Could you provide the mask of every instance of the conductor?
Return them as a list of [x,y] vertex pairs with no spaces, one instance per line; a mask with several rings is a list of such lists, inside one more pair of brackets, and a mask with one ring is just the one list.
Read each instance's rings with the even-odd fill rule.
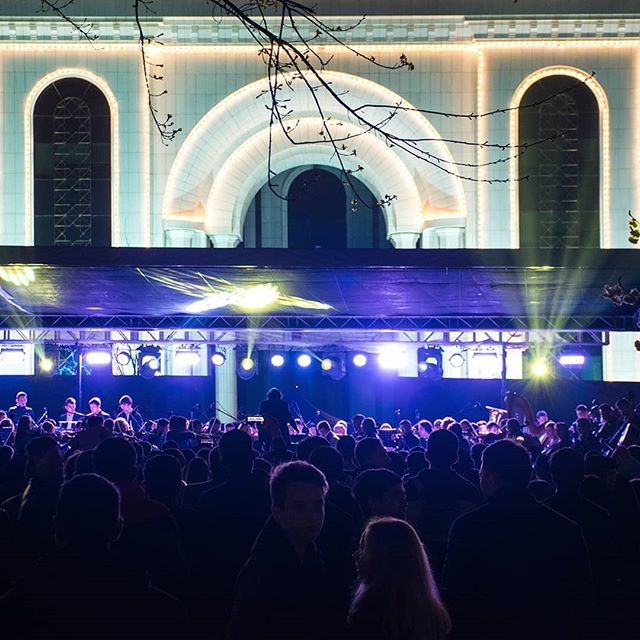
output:
[[[290,412],[288,404],[284,401],[280,390],[274,387],[269,390],[267,394],[267,399],[261,402],[259,411],[260,415],[264,417],[266,422],[269,418],[277,422],[280,436],[287,445],[290,445],[289,431],[288,427],[290,423],[296,430],[296,424],[293,417]],[[270,445],[270,441],[263,443]]]

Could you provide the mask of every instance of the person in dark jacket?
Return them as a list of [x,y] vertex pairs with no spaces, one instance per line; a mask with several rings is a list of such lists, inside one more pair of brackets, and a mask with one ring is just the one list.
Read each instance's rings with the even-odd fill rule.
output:
[[123,523],[120,513],[120,501],[117,489],[105,479],[93,474],[78,475],[62,486],[55,517],[57,548],[41,558],[25,578],[13,589],[0,598],[0,615],[4,631],[20,630],[20,637],[26,640],[65,640],[131,638],[162,640],[173,640],[182,636],[185,624],[184,610],[175,599],[149,586],[145,575],[133,572],[121,564],[110,551],[110,545],[121,534]]
[[283,400],[281,391],[274,387],[269,390],[266,400],[262,401],[260,405],[259,414],[265,418],[271,418],[277,421],[281,437],[287,446],[290,444],[289,425],[298,430],[294,419],[290,412],[288,404]]
[[339,637],[330,627],[331,611],[318,611],[317,599],[327,587],[321,555],[315,544],[324,523],[324,502],[327,486],[324,475],[308,463],[297,461],[278,466],[273,472],[270,485],[272,504],[272,515],[258,536],[250,556],[239,577],[230,623],[228,640],[313,640]]
[[[452,640],[540,640],[582,640],[593,637],[590,633],[589,614],[593,604],[593,585],[588,553],[582,533],[578,526],[535,500],[526,489],[531,476],[530,458],[525,448],[513,441],[505,440],[490,445],[483,453],[480,475],[482,491],[487,500],[486,504],[462,516],[454,523],[450,533],[444,572],[446,599],[453,621]],[[553,615],[543,615],[536,607],[542,597],[547,602],[553,602]]]

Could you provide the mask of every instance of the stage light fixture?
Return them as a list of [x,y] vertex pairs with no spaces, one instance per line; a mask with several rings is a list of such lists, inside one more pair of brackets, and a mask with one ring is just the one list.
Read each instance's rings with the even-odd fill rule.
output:
[[84,362],[89,365],[94,366],[98,366],[107,365],[111,364],[112,355],[110,350],[102,349],[96,349],[85,352],[84,357]]
[[562,348],[558,356],[558,363],[565,368],[578,369],[585,366],[587,359],[586,352],[579,347],[568,346]]
[[198,350],[193,348],[177,349],[174,354],[174,362],[183,366],[191,366],[189,367],[197,366],[200,361],[200,354]]
[[47,356],[40,358],[39,363],[39,368],[41,372],[46,373],[51,373],[54,368],[54,364],[55,364],[53,359]]
[[297,363],[300,367],[305,368],[309,367],[311,365],[312,359],[310,355],[306,353],[303,353],[299,355],[297,359]]
[[160,357],[161,351],[160,347],[152,345],[147,346],[143,346],[139,348],[138,365],[138,374],[145,379],[151,379],[160,374],[160,368],[161,362]]
[[442,379],[443,375],[443,351],[441,347],[428,346],[430,347],[419,347],[417,354],[418,362],[417,366],[419,375],[429,380],[434,381]]
[[245,351],[239,358],[239,363],[237,367],[237,373],[240,378],[244,380],[248,380],[252,378],[257,374],[258,364],[256,359],[249,355]]
[[323,358],[321,361],[321,368],[323,372],[327,373],[329,372],[336,367],[336,363],[330,358]]
[[226,361],[226,357],[225,353],[220,350],[215,350],[211,357],[211,361],[214,366],[223,366]]
[[451,355],[449,359],[449,363],[452,367],[456,368],[460,368],[465,364],[465,359],[461,352],[456,352]]
[[532,375],[537,378],[543,378],[547,376],[550,372],[549,364],[546,359],[538,359],[534,360],[531,364],[530,370]]
[[321,368],[323,376],[327,376],[336,381],[340,380],[346,376],[346,370],[345,355],[344,351],[331,349],[322,354],[321,364]]
[[274,367],[279,368],[283,366],[285,362],[285,359],[283,355],[278,353],[279,354],[273,354],[270,359],[271,365]]
[[0,350],[0,361],[7,364],[19,364],[25,361],[26,355],[24,348],[20,347],[5,347]]
[[385,370],[398,370],[407,364],[407,353],[400,345],[385,345],[380,350],[378,356],[378,362],[380,367]]
[[352,361],[355,366],[361,368],[359,367],[364,367],[367,363],[367,356],[364,354],[359,353],[354,355]]
[[131,355],[129,351],[122,350],[117,352],[115,359],[118,365],[123,366],[123,367],[129,365],[132,359]]

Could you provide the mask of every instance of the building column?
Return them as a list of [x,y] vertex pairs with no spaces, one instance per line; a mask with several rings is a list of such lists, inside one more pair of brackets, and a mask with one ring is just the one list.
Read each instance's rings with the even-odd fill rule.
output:
[[212,233],[208,235],[213,244],[214,248],[235,248],[239,244],[242,239],[238,234],[230,233]]
[[391,234],[389,238],[395,249],[415,249],[421,234],[414,232],[395,232]]
[[206,234],[204,232],[194,229],[169,228],[165,230],[164,246],[170,248],[185,248],[206,247],[208,246]]
[[236,417],[238,408],[237,393],[236,352],[234,347],[230,345],[225,347],[225,351],[226,359],[224,364],[215,368],[215,394],[216,416],[221,422],[226,423],[234,421],[230,416]]
[[437,228],[435,232],[438,238],[438,244],[440,248],[452,249],[457,248],[464,248],[464,239],[463,228],[459,227],[445,227],[441,228]]

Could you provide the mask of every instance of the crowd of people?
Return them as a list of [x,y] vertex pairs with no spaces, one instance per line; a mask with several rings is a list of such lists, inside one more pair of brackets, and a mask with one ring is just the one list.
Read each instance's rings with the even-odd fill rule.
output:
[[350,420],[303,422],[292,417],[279,391],[272,388],[254,420],[223,424],[215,418],[207,423],[175,415],[145,423],[128,396],[120,398],[121,414],[114,419],[102,411],[99,398],[92,398],[89,415],[78,414],[74,398],[68,398],[59,421],[36,424],[24,392],[0,419],[0,545],[0,628],[28,639],[145,638],[232,640],[439,640],[628,639],[638,637],[640,621],[640,416],[629,397],[613,405],[579,406],[569,421],[554,420],[542,409],[533,419],[499,411],[486,420],[402,420],[394,427],[358,413]]

